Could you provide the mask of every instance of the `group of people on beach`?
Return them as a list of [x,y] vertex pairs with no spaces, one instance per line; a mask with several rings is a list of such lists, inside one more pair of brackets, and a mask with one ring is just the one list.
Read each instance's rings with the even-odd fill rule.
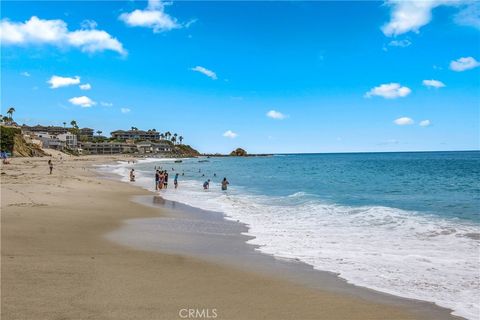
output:
[[[168,183],[169,175],[167,171],[168,170],[158,170],[157,168],[155,175],[155,186],[156,190],[160,190],[164,188],[168,188]],[[178,186],[178,179],[179,175],[180,174],[176,173],[174,179],[174,186],[176,190]]]

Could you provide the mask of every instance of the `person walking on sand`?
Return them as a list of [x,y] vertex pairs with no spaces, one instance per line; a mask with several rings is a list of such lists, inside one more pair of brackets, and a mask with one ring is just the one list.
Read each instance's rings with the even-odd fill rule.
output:
[[176,173],[175,177],[174,178],[174,186],[176,190],[178,187],[178,181],[179,173]]
[[49,160],[48,161],[49,169],[49,173],[52,174],[53,170],[53,163],[51,159]]
[[130,174],[130,182],[135,182],[135,176],[134,169],[131,169]]
[[209,188],[210,179],[208,179],[208,180],[204,182],[203,186],[204,190],[208,190]]
[[229,184],[228,180],[227,180],[225,176],[223,180],[222,179],[221,188],[224,191],[228,190],[227,189],[227,187]]

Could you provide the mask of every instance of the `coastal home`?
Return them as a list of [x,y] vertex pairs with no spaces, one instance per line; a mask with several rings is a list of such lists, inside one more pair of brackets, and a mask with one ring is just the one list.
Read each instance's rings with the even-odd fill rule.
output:
[[167,153],[172,151],[171,145],[166,142],[155,142],[146,141],[142,142],[136,143],[137,148],[139,153],[144,154],[150,153],[151,154]]
[[117,140],[130,140],[128,139],[135,140],[160,140],[160,133],[156,131],[150,130],[146,131],[140,130],[130,130],[126,131],[122,130],[118,130],[111,132],[112,139],[113,138]]
[[[72,132],[73,128],[62,127],[58,126],[44,126],[40,125],[32,126],[22,125],[21,129],[23,133],[29,133],[38,135],[40,134],[44,135],[46,134],[53,135],[57,135]],[[78,136],[83,137],[88,140],[93,138],[94,134],[94,129],[88,128],[79,128],[78,131]]]
[[132,144],[113,142],[84,142],[81,144],[82,152],[85,154],[111,154],[132,153],[136,153],[138,150],[136,146]]
[[41,141],[44,148],[49,148],[58,150],[62,150],[66,148],[73,150],[77,148],[77,136],[69,132],[58,134],[51,134],[47,132],[37,132],[33,134],[24,134],[24,136],[29,136],[34,139],[37,139]]

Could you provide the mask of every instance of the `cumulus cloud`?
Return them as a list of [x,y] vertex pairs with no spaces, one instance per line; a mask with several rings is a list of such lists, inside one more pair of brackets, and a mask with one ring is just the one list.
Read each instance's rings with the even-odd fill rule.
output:
[[[136,27],[144,27],[153,29],[153,32],[157,33],[167,31],[174,29],[178,29],[184,26],[176,21],[178,20],[164,12],[165,7],[165,3],[157,0],[149,0],[147,8],[145,10],[141,10],[137,9],[129,13],[124,13],[119,16],[119,19],[129,26]],[[188,23],[187,27],[190,25]]]
[[391,8],[390,21],[383,25],[381,29],[386,36],[397,36],[409,32],[419,32],[420,28],[428,24],[432,19],[432,10],[440,6],[455,6],[464,8],[455,16],[455,22],[461,24],[474,26],[478,28],[480,24],[478,14],[479,8],[475,1],[465,0],[415,0],[411,1],[399,0],[388,0],[384,3]]
[[190,69],[193,71],[195,71],[203,74],[211,78],[212,79],[216,80],[217,78],[217,77],[216,73],[211,70],[205,68],[201,66],[197,66],[193,68]]
[[224,135],[222,136],[229,138],[231,138],[232,139],[237,137],[238,135],[238,134],[230,130],[228,130],[222,134]]
[[88,25],[90,29],[82,29],[74,31],[68,30],[67,24],[62,20],[47,20],[41,19],[33,15],[30,19],[24,22],[12,22],[7,19],[0,20],[0,42],[4,45],[11,45],[24,46],[32,44],[37,45],[47,44],[62,47],[73,47],[78,48],[82,51],[91,53],[99,51],[111,50],[123,55],[127,53],[123,47],[122,43],[105,31],[92,28],[92,24]]
[[74,97],[68,100],[71,104],[80,106],[83,108],[87,108],[92,106],[96,104],[96,102],[86,96],[81,96],[79,97]]
[[401,85],[397,83],[391,83],[387,84],[383,84],[379,86],[373,88],[364,95],[364,97],[369,98],[373,96],[380,96],[387,99],[393,99],[401,97],[405,97],[411,93],[411,89],[407,87]]
[[400,117],[402,118],[395,119],[394,122],[395,124],[403,126],[404,125],[410,125],[414,124],[414,120],[408,117]]
[[458,59],[450,62],[450,68],[451,70],[459,72],[464,71],[478,67],[480,64],[475,58],[471,57],[462,57]]
[[442,82],[438,80],[433,80],[433,79],[431,80],[423,80],[422,84],[425,86],[429,87],[440,88],[447,86]]
[[91,89],[91,85],[88,83],[84,84],[79,85],[79,88],[82,90],[89,90]]
[[121,113],[124,113],[125,114],[130,112],[132,110],[128,108],[122,108],[120,109]]
[[273,110],[271,110],[266,113],[266,116],[273,119],[279,120],[286,119],[284,118],[288,117],[280,112]]
[[63,77],[54,75],[46,82],[50,84],[50,88],[54,89],[58,88],[72,85],[76,85],[80,83],[80,78],[79,76],[71,77]]
[[430,120],[424,120],[420,121],[419,125],[423,127],[426,127],[430,125],[431,124]]

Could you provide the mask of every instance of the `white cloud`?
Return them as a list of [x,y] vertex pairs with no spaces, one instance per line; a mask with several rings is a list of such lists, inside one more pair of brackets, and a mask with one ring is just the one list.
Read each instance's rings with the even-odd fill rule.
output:
[[462,57],[458,59],[450,62],[450,68],[451,70],[459,72],[475,68],[479,66],[480,66],[480,64],[475,58],[471,57]]
[[96,104],[97,103],[89,98],[90,97],[85,96],[81,96],[79,97],[74,97],[68,100],[71,104],[80,106],[83,108],[87,108],[92,106]]
[[230,130],[226,130],[228,131],[224,132],[223,136],[229,138],[231,138],[232,139],[237,137],[238,135],[238,134]]
[[145,27],[153,29],[153,32],[157,33],[174,29],[178,29],[183,27],[183,25],[179,24],[176,19],[164,12],[165,4],[160,1],[156,0],[149,0],[147,8],[145,10],[141,10],[137,9],[132,12],[128,13],[124,13],[119,16],[119,19],[123,21],[127,25],[135,27]]
[[30,77],[32,75],[28,72],[22,72],[19,74],[26,77]]
[[426,127],[430,125],[431,124],[430,120],[424,120],[420,121],[419,125],[423,127]]
[[390,46],[397,47],[407,47],[411,45],[413,43],[410,40],[406,39],[402,40],[394,40],[390,41],[388,45]]
[[[420,28],[428,24],[432,19],[432,10],[440,6],[460,6],[473,3],[473,1],[467,0],[415,0],[411,1],[399,0],[388,0],[384,3],[391,7],[390,21],[380,28],[386,36],[397,36],[409,32],[419,32]],[[478,14],[475,18],[476,9],[478,13],[478,8],[466,8],[456,16],[455,21],[459,23],[478,26]]]
[[64,21],[59,19],[53,20],[48,20],[40,19],[33,15],[30,19],[24,22],[12,22],[7,19],[0,20],[0,42],[4,45],[16,45],[23,46],[31,44],[38,45],[48,44],[60,47],[73,47],[78,48],[84,52],[93,52],[109,50],[115,51],[123,55],[127,53],[124,49],[122,43],[105,31],[92,28],[93,24],[88,25],[89,29],[82,29],[74,31],[69,31],[67,25]]
[[414,123],[413,119],[412,119],[408,117],[402,117],[395,120],[394,121],[395,124],[403,126],[404,125],[412,125]]
[[88,83],[84,84],[79,85],[79,88],[82,90],[89,90],[91,89],[91,85]]
[[462,25],[476,27],[474,28],[480,29],[480,2],[476,1],[474,1],[468,5],[457,14],[454,18],[454,20],[457,24]]
[[401,97],[405,97],[411,93],[411,89],[407,87],[403,86],[403,88],[400,84],[396,83],[390,83],[388,84],[383,84],[379,86],[373,88],[364,95],[364,97],[371,98],[369,97],[376,96],[380,96],[387,99],[393,99]]
[[271,110],[266,113],[266,116],[273,119],[279,120],[286,119],[284,118],[288,117],[280,112],[273,110]]
[[211,78],[212,79],[216,80],[217,78],[217,77],[216,73],[211,70],[205,68],[201,66],[197,66],[193,68],[190,69],[193,71],[195,71],[203,74]]
[[121,113],[124,113],[125,114],[130,112],[132,110],[128,108],[122,108],[120,109]]
[[63,77],[54,75],[46,82],[50,84],[50,88],[54,89],[57,88],[73,85],[76,85],[80,83],[80,78],[79,76],[71,77]]
[[438,80],[433,80],[433,79],[431,80],[423,80],[422,84],[425,86],[429,87],[440,88],[447,86],[442,82]]
[[109,107],[113,106],[113,103],[109,102],[102,102],[104,101],[100,102],[101,107],[102,106]]

